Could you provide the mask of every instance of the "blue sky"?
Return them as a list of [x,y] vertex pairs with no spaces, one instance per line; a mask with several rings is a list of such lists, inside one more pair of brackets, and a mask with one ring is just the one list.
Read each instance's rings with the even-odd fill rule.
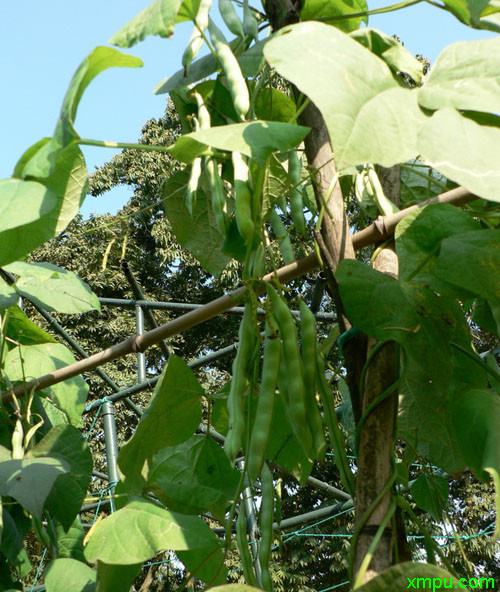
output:
[[[150,3],[146,0],[39,0],[3,1],[0,6],[0,68],[2,84],[0,99],[0,178],[10,176],[17,160],[26,148],[41,138],[52,134],[63,97],[70,79],[80,62],[97,45],[107,45],[108,38]],[[191,30],[189,22],[176,27],[174,38],[167,40],[151,37],[127,51],[145,61],[142,69],[109,69],[93,81],[81,101],[75,126],[81,137],[126,142],[136,141],[144,124],[149,118],[162,116],[166,96],[154,96],[151,91],[159,81],[179,69],[182,54]],[[447,13],[423,2],[404,10],[370,18],[369,25],[400,37],[409,51],[422,54],[434,61],[441,50],[448,44],[458,40],[469,40],[491,36],[487,33],[467,28]],[[99,198],[88,197],[81,212],[86,216],[91,212],[114,212],[125,203],[131,192],[129,188],[119,188]],[[113,156],[113,150],[85,147],[84,151],[89,172]],[[392,2],[371,1],[370,9],[386,5]]]

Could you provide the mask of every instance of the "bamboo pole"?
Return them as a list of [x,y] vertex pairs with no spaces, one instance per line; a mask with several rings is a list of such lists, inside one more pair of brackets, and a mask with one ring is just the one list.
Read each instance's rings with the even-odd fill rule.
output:
[[[11,402],[14,396],[20,397],[33,391],[39,391],[85,372],[91,371],[109,362],[128,354],[141,352],[163,340],[178,334],[212,318],[232,308],[240,302],[248,292],[248,288],[243,286],[210,302],[142,335],[134,335],[111,347],[57,370],[19,385],[1,394],[3,404]],[[353,245],[356,250],[372,243],[387,239],[393,233],[397,223],[410,212],[432,203],[448,203],[458,206],[478,198],[466,189],[459,187],[389,216],[378,218],[375,223],[352,236]],[[307,256],[266,275],[262,279],[263,283],[272,281],[275,277],[279,282],[285,284],[315,269],[320,265],[315,252]],[[256,284],[257,293],[265,291],[262,285]]]

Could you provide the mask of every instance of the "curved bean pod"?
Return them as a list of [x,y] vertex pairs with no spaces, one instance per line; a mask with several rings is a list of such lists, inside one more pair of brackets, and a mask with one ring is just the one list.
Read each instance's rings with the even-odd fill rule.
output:
[[223,34],[210,18],[208,27],[215,52],[225,74],[227,79],[235,110],[240,119],[244,120],[250,108],[250,98],[246,82],[243,76],[238,62]]
[[272,310],[278,324],[282,338],[283,354],[288,376],[288,383],[287,387],[289,412],[293,430],[298,441],[302,446],[308,458],[312,459],[312,440],[307,425],[305,395],[305,389],[301,356],[299,351],[297,333],[294,320],[286,303],[271,285],[266,284],[267,292],[271,302]]
[[231,0],[219,0],[218,3],[220,13],[223,20],[226,25],[231,32],[235,35],[242,38],[244,37],[244,33],[243,28],[241,21],[238,16]]
[[233,363],[232,370],[233,374],[227,404],[229,415],[229,428],[224,445],[224,449],[230,461],[234,461],[241,447],[243,435],[245,427],[244,404],[244,394],[246,386],[247,372],[249,361],[253,353],[255,341],[255,333],[253,323],[253,315],[251,302],[247,302],[239,330],[239,344],[236,356]]
[[289,264],[295,262],[295,256],[289,235],[280,217],[276,211],[272,208],[271,214],[267,217],[277,241],[285,264]]
[[244,0],[243,5],[243,30],[246,36],[253,38],[256,42],[258,39],[258,23],[253,10],[249,9],[248,0]]
[[253,240],[255,228],[252,215],[252,194],[248,182],[248,166],[240,152],[232,152],[232,158],[234,173],[235,207],[235,213],[238,229],[246,244],[250,244]]
[[265,450],[268,444],[272,421],[275,393],[279,370],[280,348],[280,337],[273,335],[271,328],[267,326],[264,348],[262,373],[261,384],[255,417],[251,435],[246,465],[249,478],[252,484],[260,474],[264,463]]
[[316,373],[317,341],[315,317],[303,301],[299,303],[302,344],[302,356],[304,371],[304,378],[306,399],[307,419],[312,438],[314,459],[320,461],[324,459],[327,447],[327,444],[324,433],[324,424],[316,400]]
[[226,211],[226,203],[224,190],[221,178],[218,173],[216,160],[209,156],[205,161],[205,165],[208,176],[211,191],[212,201],[212,208],[219,231],[223,236],[226,236],[229,225],[229,218]]
[[182,57],[182,64],[184,68],[184,75],[187,75],[187,71],[192,61],[196,58],[203,43],[203,37],[201,33],[203,31],[208,27],[209,16],[212,0],[201,0],[197,14],[195,18],[195,24],[186,48]]
[[199,182],[202,172],[202,157],[196,157],[193,161],[187,188],[186,197],[186,206],[188,210],[190,215],[192,216],[194,207],[196,203],[196,192],[198,188]]
[[258,587],[258,585],[253,567],[253,563],[247,541],[247,536],[246,517],[243,502],[241,502],[236,523],[236,537],[245,579],[250,586]]

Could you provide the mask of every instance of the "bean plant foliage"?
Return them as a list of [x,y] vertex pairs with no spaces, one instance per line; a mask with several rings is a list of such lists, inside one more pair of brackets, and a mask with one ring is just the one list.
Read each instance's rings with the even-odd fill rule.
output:
[[[188,573],[184,584],[226,592],[274,589],[268,562],[279,512],[275,470],[285,470],[303,486],[316,463],[333,453],[341,484],[356,504],[360,482],[356,480],[357,450],[371,416],[396,388],[399,396],[393,424],[389,478],[368,513],[356,518],[350,561],[351,586],[367,592],[403,589],[413,577],[460,578],[420,522],[428,563],[409,562],[395,552],[382,571],[369,565],[388,529],[401,532],[397,514],[413,521],[415,504],[439,521],[447,490],[446,479],[430,471],[408,488],[407,469],[414,459],[452,475],[471,470],[479,480],[500,488],[500,373],[493,355],[484,361],[472,346],[474,329],[500,337],[500,38],[454,43],[444,49],[429,73],[395,38],[368,27],[369,9],[364,0],[286,2],[266,0],[260,8],[226,0],[155,0],[111,38],[110,43],[126,50],[150,35],[170,38],[179,23],[191,21],[194,29],[177,71],[158,83],[154,93],[171,95],[183,129],[170,145],[130,144],[80,138],[74,123],[79,102],[88,85],[108,67],[140,68],[140,59],[114,48],[96,47],[82,63],[70,83],[53,136],[39,141],[21,156],[10,179],[0,180],[0,230],[1,386],[4,393],[0,426],[1,563],[0,590],[19,590],[31,568],[22,540],[31,529],[45,546],[50,559],[44,578],[47,592],[129,591],[143,564],[165,549],[173,551]],[[215,279],[231,264],[247,289],[231,380],[209,404],[212,413],[204,414],[206,393],[183,358],[171,354],[135,432],[119,451],[115,512],[100,517],[85,536],[78,516],[91,482],[92,459],[81,429],[88,388],[81,374],[38,391],[33,385],[12,395],[12,388],[74,363],[72,352],[28,318],[21,305],[24,298],[49,311],[71,315],[100,310],[98,298],[76,274],[49,263],[26,263],[32,251],[61,233],[76,216],[87,193],[88,178],[81,145],[165,152],[180,163],[158,184],[164,210],[178,243]],[[298,236],[330,274],[336,290],[337,316],[348,321],[338,342],[342,354],[357,333],[395,349],[394,383],[352,422],[334,409],[337,379],[325,371],[330,344],[321,341],[311,309],[301,300],[298,317],[290,313],[287,290],[275,270],[297,259],[290,236]],[[327,203],[342,187],[346,211],[363,211],[365,219],[390,215],[411,204],[421,205],[400,219],[394,238],[400,273],[385,274],[360,259],[339,256],[333,263],[325,255],[320,232],[328,223],[341,226]],[[439,7],[470,27],[500,33],[500,8],[495,0],[443,0]],[[302,116],[312,105],[318,110],[333,151],[336,169],[326,192],[307,144],[313,131]],[[248,538],[244,498],[250,490],[259,500],[259,545]],[[473,195],[467,204],[421,203],[459,185]],[[226,555],[237,546],[246,584],[227,584]],[[397,171],[400,190],[396,200],[379,178],[381,167]],[[367,522],[373,531],[371,547],[356,564],[353,557]],[[202,417],[225,436],[224,446],[197,432]],[[364,359],[357,392],[368,388],[375,352]],[[387,493],[390,501],[379,522],[371,520],[377,503]],[[224,527],[216,533],[207,517]],[[278,73],[282,84],[271,84]]]

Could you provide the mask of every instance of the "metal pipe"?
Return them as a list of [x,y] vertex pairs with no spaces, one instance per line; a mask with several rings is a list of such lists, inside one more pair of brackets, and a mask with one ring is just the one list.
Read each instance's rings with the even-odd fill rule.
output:
[[117,466],[118,449],[117,442],[117,437],[114,407],[113,403],[107,400],[103,403],[102,410],[103,425],[105,437],[106,457],[109,479],[109,491],[111,507],[111,512],[115,512],[115,505],[113,497],[115,486],[119,480],[119,476]]
[[[200,304],[173,302],[168,302],[141,300],[135,300],[112,298],[98,298],[101,304],[112,306],[133,307],[140,306],[145,309],[155,309],[187,311],[196,310],[206,305]],[[318,321],[327,321],[331,322],[336,320],[336,315],[332,313],[316,312],[315,316]],[[228,310],[224,311],[224,314],[234,314],[243,315],[245,308],[236,306]],[[267,313],[263,308],[257,308],[257,314],[263,316]],[[301,313],[297,310],[292,310],[291,312],[295,317],[299,318]]]
[[326,506],[313,511],[302,514],[283,520],[279,523],[273,523],[273,529],[280,530],[287,528],[294,527],[305,522],[321,519],[336,514],[341,511],[349,509],[354,509],[354,503],[352,499],[347,501],[338,503],[330,506]]
[[[146,380],[146,360],[145,353],[138,351],[137,354],[137,374],[138,384]],[[144,335],[144,315],[142,307],[140,305],[136,305],[135,309],[136,317],[136,331],[137,335]]]
[[[132,270],[127,261],[121,261],[121,267],[129,283],[135,298],[142,301],[145,300],[143,292]],[[145,307],[144,311],[146,320],[150,329],[157,328],[158,325],[150,309]],[[169,352],[165,342],[161,341],[157,344],[166,359],[169,357]]]

